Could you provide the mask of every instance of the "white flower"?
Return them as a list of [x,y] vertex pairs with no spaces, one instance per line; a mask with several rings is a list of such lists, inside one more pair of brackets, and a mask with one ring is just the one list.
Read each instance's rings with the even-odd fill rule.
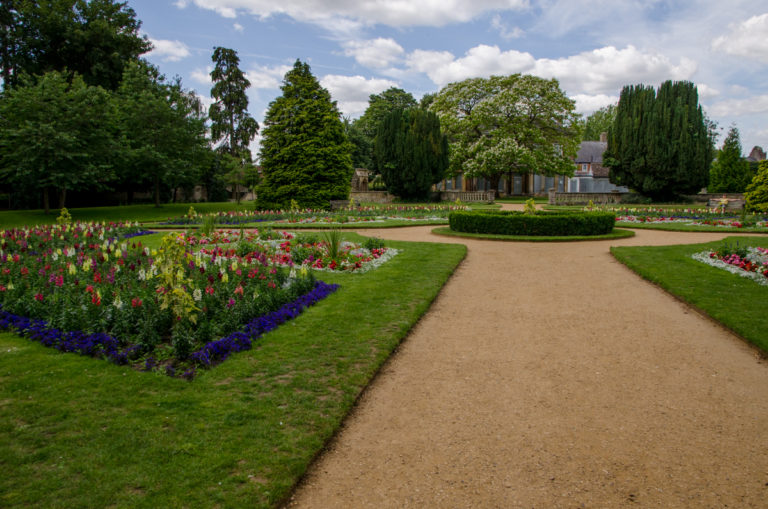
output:
[[201,301],[202,297],[202,293],[200,289],[198,288],[196,288],[193,292],[193,300],[197,302]]

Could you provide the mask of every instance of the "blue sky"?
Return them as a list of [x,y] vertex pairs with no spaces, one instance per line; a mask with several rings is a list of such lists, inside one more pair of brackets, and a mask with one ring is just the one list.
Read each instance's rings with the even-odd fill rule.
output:
[[472,77],[519,73],[559,79],[562,89],[576,102],[578,111],[586,115],[600,107],[617,101],[622,85],[640,83],[657,85],[667,79],[693,81],[699,87],[700,101],[725,134],[731,124],[738,126],[745,155],[757,144],[768,150],[768,7],[763,0],[699,1],[619,0],[259,0],[128,0],[156,48],[146,57],[168,76],[180,76],[185,87],[196,91],[209,104],[211,56],[214,45],[235,49],[253,87],[249,90],[251,114],[261,123],[269,102],[279,95],[281,79],[297,58],[306,61],[337,102],[344,115],[355,119],[366,109],[368,96],[396,85],[419,98],[426,92],[435,92],[448,83]]

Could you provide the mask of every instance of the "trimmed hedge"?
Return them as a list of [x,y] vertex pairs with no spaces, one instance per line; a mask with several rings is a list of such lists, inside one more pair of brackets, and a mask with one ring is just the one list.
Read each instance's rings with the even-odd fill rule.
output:
[[511,235],[538,236],[580,236],[603,235],[610,233],[613,229],[615,224],[615,214],[607,212],[538,212],[531,214],[515,211],[462,211],[452,212],[449,216],[449,222],[451,230],[460,232]]

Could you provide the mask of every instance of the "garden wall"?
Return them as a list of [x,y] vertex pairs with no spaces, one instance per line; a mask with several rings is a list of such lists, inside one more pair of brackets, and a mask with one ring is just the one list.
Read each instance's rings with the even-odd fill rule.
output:
[[350,193],[350,199],[353,199],[357,203],[363,202],[382,203],[391,203],[396,197],[385,191],[354,191]]
[[494,202],[495,196],[493,191],[440,191],[440,200],[454,202],[458,199],[462,202],[486,202],[490,203]]
[[604,193],[561,193],[550,190],[548,203],[551,205],[587,205],[591,200],[594,205],[613,204],[619,204],[624,193],[616,191]]

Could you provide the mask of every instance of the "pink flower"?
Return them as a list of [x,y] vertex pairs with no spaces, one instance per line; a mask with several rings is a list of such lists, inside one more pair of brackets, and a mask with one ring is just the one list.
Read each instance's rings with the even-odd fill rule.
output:
[[38,293],[34,295],[34,299],[40,302],[43,302],[44,298],[43,294],[39,293]]

